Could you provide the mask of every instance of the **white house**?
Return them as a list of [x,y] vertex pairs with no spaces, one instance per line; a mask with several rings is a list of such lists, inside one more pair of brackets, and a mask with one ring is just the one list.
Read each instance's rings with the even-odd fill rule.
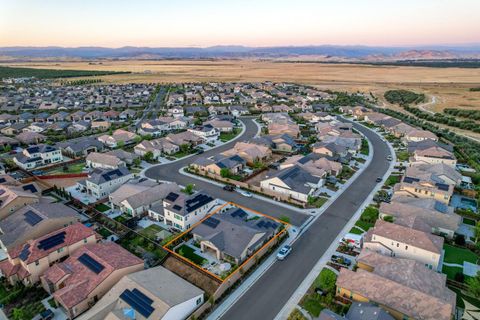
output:
[[41,144],[40,145],[32,146],[24,149],[21,155],[16,155],[13,159],[16,165],[25,170],[31,170],[35,168],[52,164],[58,163],[63,161],[63,157],[60,150],[55,147],[49,145]]
[[104,170],[102,169],[96,169],[91,173],[87,179],[78,183],[80,187],[86,191],[97,199],[102,199],[107,197],[113,192],[126,182],[135,176],[125,167],[122,166],[117,169]]
[[211,125],[207,124],[208,125],[201,126],[197,126],[193,128],[189,128],[188,131],[204,139],[207,143],[210,142],[214,142],[218,140],[219,134],[219,130],[215,128]]

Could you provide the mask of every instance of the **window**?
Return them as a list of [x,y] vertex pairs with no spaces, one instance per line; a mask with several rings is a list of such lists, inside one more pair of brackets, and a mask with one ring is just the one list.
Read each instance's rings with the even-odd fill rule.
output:
[[84,239],[84,243],[87,243],[87,239]]
[[64,248],[59,248],[58,250],[57,248],[57,253],[60,253],[64,251]]
[[406,250],[408,250],[408,246],[406,244],[405,249]]
[[35,265],[38,266],[40,264],[38,260],[36,262],[35,260]]
[[202,298],[201,297],[196,300],[196,305],[198,305],[202,303]]
[[399,243],[397,243],[397,249],[399,247]]

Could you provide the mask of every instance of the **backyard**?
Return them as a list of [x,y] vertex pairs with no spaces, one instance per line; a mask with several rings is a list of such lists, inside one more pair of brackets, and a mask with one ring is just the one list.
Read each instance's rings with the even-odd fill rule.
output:
[[139,232],[141,234],[150,239],[155,240],[156,240],[157,236],[158,233],[164,230],[164,229],[159,226],[155,224],[153,224],[145,228]]
[[84,168],[85,168],[85,163],[83,162],[79,162],[81,163],[77,163],[68,165],[60,166],[47,173],[49,174],[69,174],[82,173]]
[[199,266],[202,266],[205,262],[206,264],[207,260],[200,256],[194,253],[194,249],[184,244],[176,250],[177,253],[182,256],[191,261],[195,264]]
[[42,288],[32,287],[26,287],[20,284],[14,287],[9,286],[4,283],[0,284],[0,304],[3,305],[3,310],[10,319],[18,320],[31,319],[39,313],[45,310],[45,308],[41,302],[41,300],[47,297],[47,293]]

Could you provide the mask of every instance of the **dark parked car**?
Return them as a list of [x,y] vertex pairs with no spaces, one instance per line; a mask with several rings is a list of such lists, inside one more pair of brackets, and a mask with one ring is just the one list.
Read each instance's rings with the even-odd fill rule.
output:
[[43,320],[48,320],[53,319],[54,315],[53,311],[50,309],[48,309],[40,313],[40,319]]
[[383,179],[381,177],[377,177],[376,180],[377,183],[382,182]]
[[351,264],[351,261],[349,259],[342,256],[334,255],[332,255],[331,260],[332,262],[343,265],[348,266],[352,265]]
[[223,188],[224,190],[232,192],[235,190],[235,186],[231,185],[227,184],[229,185],[225,185]]

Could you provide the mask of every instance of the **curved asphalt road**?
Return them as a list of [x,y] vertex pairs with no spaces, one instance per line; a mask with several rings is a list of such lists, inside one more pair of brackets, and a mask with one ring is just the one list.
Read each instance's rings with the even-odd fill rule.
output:
[[144,174],[148,178],[158,180],[172,181],[182,185],[186,185],[190,183],[195,184],[196,189],[205,191],[215,197],[228,201],[234,202],[262,213],[273,216],[278,218],[284,215],[290,217],[290,221],[293,225],[300,226],[307,220],[309,216],[298,211],[287,208],[254,198],[248,198],[236,192],[229,192],[216,185],[204,181],[180,174],[179,170],[193,162],[197,157],[209,157],[217,154],[232,148],[235,143],[239,141],[246,141],[251,139],[258,133],[258,127],[254,122],[252,118],[242,118],[241,120],[245,126],[245,132],[238,138],[214,149],[207,151],[200,155],[196,155],[170,163],[154,166],[146,170]]
[[[385,158],[391,153],[388,145],[374,132],[364,127],[354,123],[354,127],[365,135],[371,141],[374,152],[373,158],[370,164],[357,178],[322,214],[293,245],[293,251],[285,261],[274,263],[264,275],[260,277],[246,293],[223,315],[222,319],[235,320],[241,320],[245,319],[260,320],[274,319],[298,287],[364,201],[376,185],[376,177],[382,177],[388,171],[389,163]],[[228,192],[215,185],[180,174],[179,170],[195,160],[198,155],[172,163],[156,166],[146,170],[145,175],[150,179],[173,181],[183,185],[190,183],[195,183],[197,188],[208,192],[214,196],[243,205],[263,213],[278,217],[285,215],[289,216],[293,225],[300,226],[307,220],[308,215],[263,201],[253,198],[247,198],[235,192]],[[246,127],[244,134],[238,139],[212,150],[208,151],[201,155],[206,157],[214,155],[231,148],[236,141],[248,140],[256,135],[258,128],[251,118],[241,119]]]
[[376,133],[357,124],[353,124],[355,128],[365,134],[371,142],[374,150],[373,158],[370,164],[358,177],[325,211],[306,231],[293,245],[293,251],[286,260],[274,263],[265,274],[258,279],[253,285],[221,318],[230,320],[259,319],[263,320],[274,319],[308,274],[367,197],[375,186],[377,177],[382,177],[388,170],[389,164],[386,158],[390,153],[389,147]]

